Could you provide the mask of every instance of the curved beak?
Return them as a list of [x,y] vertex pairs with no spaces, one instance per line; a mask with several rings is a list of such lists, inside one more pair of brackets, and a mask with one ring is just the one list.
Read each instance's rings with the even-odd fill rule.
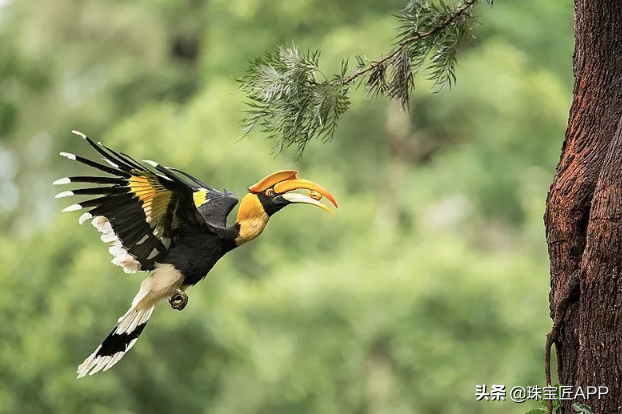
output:
[[335,215],[333,211],[328,207],[317,200],[313,198],[303,194],[295,193],[286,193],[280,196],[291,203],[298,203],[314,205],[324,210],[333,216]]
[[[338,209],[337,202],[331,194],[318,184],[306,179],[297,178],[298,171],[294,170],[287,170],[274,173],[268,176],[249,188],[249,192],[256,193],[261,192],[273,187],[275,193],[281,195],[282,198],[292,203],[310,204],[321,208],[332,215],[334,215],[330,208],[318,201],[324,196]],[[300,194],[292,191],[303,189],[308,190],[308,195]]]
[[[329,192],[319,185],[311,181],[297,178],[293,178],[277,183],[274,187],[274,191],[285,199],[292,203],[300,203],[314,205],[323,209],[332,215],[335,214],[325,205],[318,201],[324,196],[338,209],[338,205],[333,196]],[[305,189],[309,191],[308,195],[291,192],[300,189]]]
[[320,194],[325,197],[337,208],[339,208],[333,196],[329,192],[319,185],[311,181],[303,179],[295,178],[278,183],[274,187],[275,192],[281,194],[291,191],[299,189],[306,189]]

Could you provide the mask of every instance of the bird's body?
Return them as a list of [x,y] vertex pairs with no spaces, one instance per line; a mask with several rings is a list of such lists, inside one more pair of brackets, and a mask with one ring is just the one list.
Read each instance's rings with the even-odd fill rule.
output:
[[169,256],[164,260],[164,263],[170,263],[184,275],[184,285],[189,286],[196,284],[207,275],[207,274],[222,256],[236,247],[234,240],[227,237],[229,235],[219,235],[206,231],[202,228],[190,230],[180,235],[174,239],[171,245]]
[[[89,210],[80,217],[80,225],[89,219],[100,232],[102,241],[111,243],[109,250],[113,257],[113,263],[123,267],[125,272],[152,271],[151,275],[144,280],[129,309],[98,348],[78,367],[78,377],[109,369],[134,345],[158,303],[168,300],[174,309],[183,309],[188,301],[186,289],[202,280],[226,253],[260,235],[272,215],[287,205],[294,203],[312,204],[329,211],[318,199],[325,196],[336,206],[333,196],[315,183],[298,178],[295,170],[281,171],[270,175],[249,188],[249,193],[242,199],[235,223],[227,227],[227,217],[238,203],[237,196],[225,189],[222,193],[180,170],[162,166],[152,161],[144,161],[153,167],[155,172],[125,154],[116,152],[92,141],[82,133],[73,131],[85,139],[101,156],[108,166],[68,153],[61,153],[64,157],[80,162],[107,174],[103,177],[87,176],[68,177],[55,181],[57,185],[73,183],[90,183],[96,186],[58,193],[57,198],[79,195],[100,195],[95,198],[67,207],[64,211]],[[307,189],[313,197],[292,192],[298,189]]]

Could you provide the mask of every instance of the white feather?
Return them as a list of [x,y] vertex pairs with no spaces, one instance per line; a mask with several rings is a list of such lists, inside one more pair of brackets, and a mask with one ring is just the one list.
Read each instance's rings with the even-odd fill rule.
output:
[[89,375],[93,375],[101,370],[108,361],[112,359],[112,358],[113,357],[109,356],[100,357],[102,356],[95,358],[95,364],[92,369]]
[[85,212],[87,213],[82,214],[79,219],[79,224],[81,225],[88,220],[92,218],[92,216],[89,212]]
[[[134,332],[138,327],[148,321],[156,304],[171,297],[179,289],[184,289],[183,282],[184,276],[170,264],[157,265],[153,274],[142,282],[140,290],[133,300],[130,308],[119,320],[113,331],[112,335],[118,335]],[[102,344],[77,368],[78,378],[94,374],[102,370],[106,371],[116,364],[134,345],[139,338],[135,338],[126,345],[125,350],[112,355],[96,356],[102,348]],[[103,225],[102,220],[98,220],[97,225]],[[92,220],[97,221],[97,217]]]
[[133,332],[139,325],[145,323],[150,317],[154,308],[152,307],[148,309],[143,309],[135,308],[131,309],[126,315],[119,320],[115,333],[120,334]]
[[66,191],[59,193],[55,195],[55,198],[62,198],[72,196],[74,195],[73,191]]
[[113,162],[107,158],[102,157],[102,159],[113,167],[117,168],[119,167],[118,164],[117,164]]
[[103,242],[108,243],[117,241],[117,238],[115,234],[106,232],[100,236],[100,238]]
[[103,242],[112,243],[108,251],[114,256],[111,262],[116,265],[123,267],[125,273],[134,273],[140,270],[141,266],[140,262],[125,249],[112,227],[108,219],[102,216],[95,216],[91,222],[102,234],[100,237]]
[[84,139],[88,138],[87,137],[84,133],[81,132],[76,130],[72,130],[72,134],[73,133],[83,138]]
[[74,204],[62,210],[62,212],[69,212],[78,210],[82,209],[82,206],[79,204]]
[[107,371],[109,369],[113,366],[122,358],[125,353],[126,352],[120,352],[116,354],[115,354],[110,362],[103,370],[103,372]]
[[81,378],[87,375],[90,369],[92,368],[94,360],[96,359],[95,352],[89,356],[78,368],[77,373],[78,374],[77,378]]
[[94,366],[94,363],[97,358],[96,356],[97,352],[101,349],[101,344],[78,368],[77,372],[78,374],[78,378],[81,378],[88,374],[89,370]]
[[68,184],[71,182],[69,178],[67,177],[56,180],[56,181],[53,182],[53,185],[63,185]]
[[98,230],[103,231],[103,225],[104,227],[107,222],[108,224],[108,219],[102,216],[95,216],[91,222],[93,226],[95,226]]
[[76,155],[71,153],[64,152],[60,152],[60,154],[59,155],[67,158],[71,160],[76,160]]
[[[147,296],[150,292],[141,290],[133,302],[132,306],[125,315],[120,318],[118,323],[114,330],[114,334],[132,333],[138,326],[147,322],[153,311],[153,306],[146,308],[141,304],[141,300]],[[102,344],[77,368],[78,379],[88,375],[93,375],[100,371],[106,371],[116,364],[131,348],[136,342],[138,338],[135,338],[127,344],[125,350],[111,355],[101,356],[96,354],[102,349]],[[147,307],[151,303],[147,301]],[[140,296],[142,291],[142,297]]]
[[173,180],[166,176],[162,174],[161,174],[157,173],[159,174],[155,174],[159,177],[164,179],[168,181],[173,181]]

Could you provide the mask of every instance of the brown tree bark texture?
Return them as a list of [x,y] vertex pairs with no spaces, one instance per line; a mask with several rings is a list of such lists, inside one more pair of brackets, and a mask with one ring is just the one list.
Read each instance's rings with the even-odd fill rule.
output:
[[[578,271],[580,291],[578,298],[569,305],[556,343],[559,379],[562,384],[583,387],[604,385],[609,387],[609,395],[601,400],[591,398],[587,403],[598,413],[622,412],[622,305],[622,108],[622,0],[575,0],[575,52],[573,60],[574,80],[574,95],[561,155],[556,174],[548,195],[545,219],[547,241],[550,259],[551,285],[550,306],[552,318],[572,273]],[[565,401],[564,412],[570,414],[572,401]]]

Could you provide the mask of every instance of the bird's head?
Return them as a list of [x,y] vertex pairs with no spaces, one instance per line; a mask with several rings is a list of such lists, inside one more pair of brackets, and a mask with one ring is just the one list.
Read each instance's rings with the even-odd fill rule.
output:
[[[240,227],[239,235],[235,243],[239,245],[251,240],[260,235],[269,219],[274,213],[291,204],[308,204],[316,206],[334,215],[330,208],[320,202],[322,197],[326,197],[334,206],[338,207],[334,198],[329,192],[319,185],[311,181],[299,178],[297,170],[286,170],[276,172],[267,176],[255,184],[249,187],[249,192],[242,200],[236,220]],[[296,192],[298,190],[307,190],[307,194]]]

